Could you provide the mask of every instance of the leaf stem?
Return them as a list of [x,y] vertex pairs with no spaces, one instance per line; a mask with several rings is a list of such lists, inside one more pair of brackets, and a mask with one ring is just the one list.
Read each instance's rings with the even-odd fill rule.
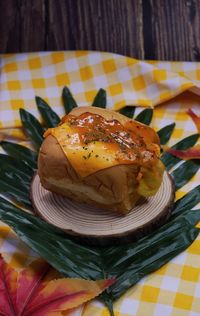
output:
[[17,316],[13,303],[13,302],[11,298],[10,294],[6,281],[6,276],[2,268],[1,275],[2,273],[2,278],[4,287],[8,301],[10,309],[10,313],[11,312],[13,316]]
[[23,303],[21,310],[19,312],[18,316],[23,316],[25,313],[29,304],[33,298],[34,295],[38,289],[41,284],[42,281],[48,273],[50,268],[50,267],[48,264],[45,269],[39,276],[35,283],[32,287],[32,288],[27,297]]
[[110,315],[111,316],[115,316],[114,313],[113,307],[113,303],[112,300],[107,299],[105,300],[105,304],[107,307],[109,311]]

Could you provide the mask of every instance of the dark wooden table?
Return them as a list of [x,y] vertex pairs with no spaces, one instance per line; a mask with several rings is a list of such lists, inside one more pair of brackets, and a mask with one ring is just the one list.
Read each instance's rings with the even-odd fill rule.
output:
[[113,52],[138,58],[143,59],[178,60],[196,61],[200,60],[200,0],[0,0],[0,53],[40,51],[57,50],[97,50]]

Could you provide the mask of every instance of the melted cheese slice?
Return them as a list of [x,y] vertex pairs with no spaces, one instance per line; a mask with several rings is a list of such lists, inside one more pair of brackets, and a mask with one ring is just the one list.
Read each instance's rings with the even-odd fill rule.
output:
[[54,129],[52,129],[51,133],[58,141],[68,159],[75,170],[83,177],[85,177],[99,170],[111,167],[120,163],[116,159],[116,154],[113,149],[114,145],[110,146],[108,143],[97,141],[93,142],[83,145],[80,140],[79,135],[73,127],[72,128],[67,124],[65,123],[60,126]]
[[121,164],[134,164],[140,167],[145,165],[152,166],[157,164],[159,160],[158,156],[160,152],[159,145],[153,142],[145,143],[143,135],[139,135],[138,128],[137,129],[137,135],[135,130],[129,126],[127,130],[117,120],[107,121],[101,116],[89,113],[85,113],[79,118],[68,115],[62,124],[55,128],[49,129],[45,134],[45,138],[49,134],[53,135],[57,140],[66,156],[73,167],[80,176],[85,177],[100,170]]

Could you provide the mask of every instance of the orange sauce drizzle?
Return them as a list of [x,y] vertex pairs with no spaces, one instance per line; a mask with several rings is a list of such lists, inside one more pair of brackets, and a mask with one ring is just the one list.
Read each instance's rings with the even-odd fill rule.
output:
[[84,177],[99,170],[121,164],[136,164],[139,166],[154,165],[158,162],[160,154],[159,139],[156,133],[149,127],[141,124],[135,121],[129,121],[123,126],[118,120],[107,120],[101,116],[93,113],[86,112],[79,116],[67,115],[63,118],[61,123],[58,127],[47,130],[44,136],[46,137],[50,134],[56,138],[70,162],[77,172],[79,174]]

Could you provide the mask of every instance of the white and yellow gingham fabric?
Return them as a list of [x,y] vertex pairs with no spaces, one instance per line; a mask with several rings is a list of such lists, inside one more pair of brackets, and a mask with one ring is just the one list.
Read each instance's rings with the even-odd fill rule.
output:
[[[152,106],[156,105],[152,125],[156,130],[172,122],[176,122],[176,128],[170,141],[170,146],[183,138],[196,132],[196,127],[186,112],[188,108],[192,108],[200,116],[200,63],[186,62],[145,62],[109,53],[77,51],[79,52],[54,52],[4,55],[0,55],[0,138],[14,138],[19,141],[24,140],[18,110],[23,107],[40,119],[34,100],[36,94],[45,99],[59,115],[64,114],[61,97],[62,88],[66,84],[72,92],[79,106],[90,105],[98,89],[102,88],[106,89],[108,97],[108,107],[118,110],[125,105]],[[116,316],[200,316],[200,235],[195,242],[184,252],[160,269],[147,277],[129,290],[114,306]],[[0,229],[0,252],[5,253],[8,261],[15,267],[20,267],[36,256],[8,227],[2,223]],[[110,315],[100,302],[94,301],[68,315],[97,316],[106,316]],[[182,197],[187,192],[200,183],[200,173],[197,173],[191,181],[177,192],[177,198]]]

